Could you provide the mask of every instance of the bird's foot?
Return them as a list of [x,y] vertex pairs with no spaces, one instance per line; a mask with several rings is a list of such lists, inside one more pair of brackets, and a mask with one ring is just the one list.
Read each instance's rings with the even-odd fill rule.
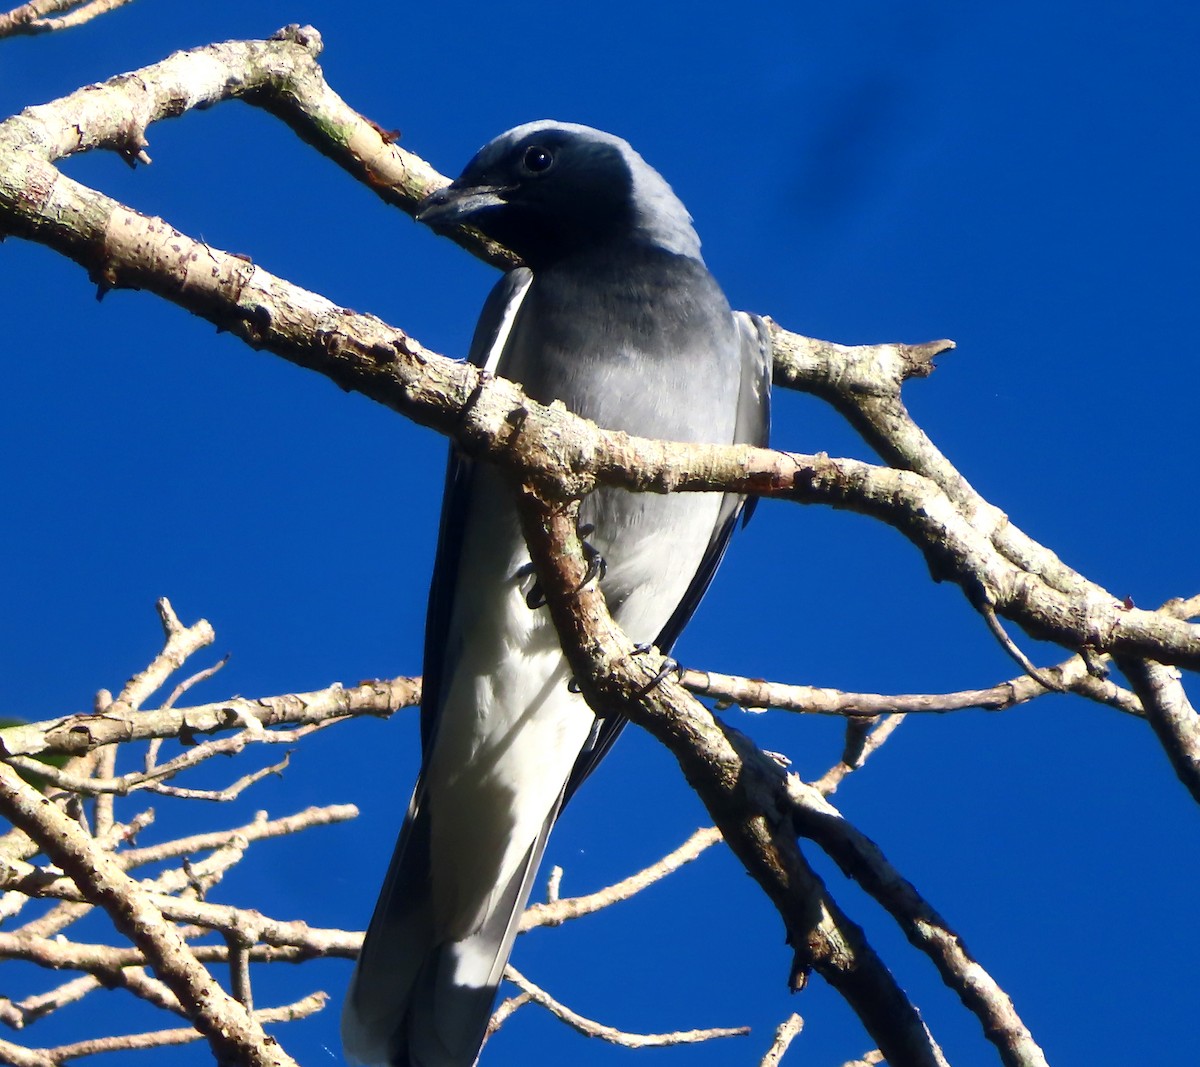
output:
[[[578,528],[578,534],[587,566],[583,577],[576,589],[582,589],[593,581],[602,581],[607,572],[607,563],[599,551],[585,539],[594,531],[594,525],[587,524]],[[520,567],[516,573],[528,608],[533,611],[546,605],[546,597],[536,576],[535,565],[531,562]]]
[[602,581],[607,573],[607,563],[603,556],[586,538],[594,532],[595,528],[593,524],[586,524],[579,527],[577,532],[580,539],[583,554],[587,563],[585,574],[577,588],[581,589],[593,581]]
[[516,573],[527,607],[531,610],[535,610],[546,605],[546,600],[540,584],[537,578],[533,563],[529,562],[520,567]]
[[[681,664],[670,656],[664,656],[656,675],[644,686],[639,690],[638,695],[643,696],[659,686],[670,675],[674,674],[677,682],[682,682],[685,670]],[[639,656],[647,654],[655,647],[649,643],[636,643],[632,655]]]

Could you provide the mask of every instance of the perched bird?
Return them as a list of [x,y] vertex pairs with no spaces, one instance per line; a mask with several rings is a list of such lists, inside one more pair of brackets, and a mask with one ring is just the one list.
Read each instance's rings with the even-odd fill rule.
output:
[[[598,720],[573,688],[558,637],[537,589],[507,477],[488,464],[471,462],[451,450],[425,639],[421,770],[352,981],[343,1016],[343,1041],[351,1062],[402,1067],[472,1067],[478,1056],[499,984],[550,830],[562,807],[614,742],[623,721]],[[507,131],[480,150],[455,182],[425,199],[416,218],[438,230],[467,224],[514,251],[527,264],[502,278],[486,301],[470,350],[471,362],[520,384],[539,403],[555,401],[606,428],[681,442],[766,444],[771,360],[762,322],[734,312],[702,261],[691,217],[665,181],[624,140],[585,126],[541,120]],[[746,501],[734,494],[650,494],[601,487],[582,502],[581,524],[606,566],[601,588],[617,621],[632,639],[669,651],[708,586]]]

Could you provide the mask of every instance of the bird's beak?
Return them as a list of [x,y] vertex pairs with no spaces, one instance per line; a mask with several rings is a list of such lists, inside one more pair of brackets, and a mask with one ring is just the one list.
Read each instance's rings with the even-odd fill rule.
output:
[[476,186],[458,187],[453,183],[430,194],[421,201],[414,216],[417,221],[438,229],[452,227],[470,220],[474,215],[483,210],[505,205],[504,194],[509,190],[499,186]]

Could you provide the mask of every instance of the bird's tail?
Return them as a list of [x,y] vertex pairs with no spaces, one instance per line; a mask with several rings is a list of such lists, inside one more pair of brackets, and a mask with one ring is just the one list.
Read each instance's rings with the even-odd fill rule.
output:
[[508,883],[494,893],[478,927],[468,937],[457,941],[439,941],[430,879],[431,820],[420,804],[418,786],[369,926],[347,996],[342,1019],[342,1036],[348,1062],[379,1067],[472,1067],[478,1057],[497,992],[557,809],[552,811]]

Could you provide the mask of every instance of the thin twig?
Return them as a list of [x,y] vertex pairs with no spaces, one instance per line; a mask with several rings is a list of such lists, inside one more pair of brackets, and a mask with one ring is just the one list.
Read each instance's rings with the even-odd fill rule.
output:
[[521,992],[513,996],[507,998],[494,1010],[487,1027],[485,1041],[498,1031],[509,1018],[518,1010],[525,1005],[534,1002],[531,993]]
[[[132,0],[32,0],[0,16],[0,37],[46,33],[78,26],[130,2]],[[68,12],[60,17],[51,17],[59,12]]]
[[685,842],[670,853],[642,870],[603,889],[588,895],[558,899],[529,906],[522,917],[519,928],[521,932],[540,926],[557,926],[569,920],[593,913],[620,901],[627,899],[695,859],[704,851],[721,840],[720,831],[712,827],[697,829]]
[[229,655],[227,654],[214,664],[195,673],[177,684],[173,691],[160,707],[164,709],[169,709],[173,707],[179,698],[197,684],[214,676],[228,663]]
[[777,1067],[796,1036],[800,1033],[804,1025],[802,1017],[797,1013],[793,1013],[777,1027],[772,1045],[760,1062],[760,1067]]
[[248,788],[267,777],[274,775],[281,775],[290,763],[290,753],[279,762],[242,776],[229,786],[221,790],[211,790],[180,787],[154,782],[145,785],[145,789],[150,792],[171,797],[219,802],[228,802],[235,799]]
[[[834,689],[780,683],[691,669],[684,672],[683,685],[698,695],[716,698],[719,707],[735,704],[750,712],[771,709],[813,714],[868,717],[893,713],[946,713],[972,709],[1001,711],[1045,695],[1048,689],[1026,673],[986,688],[944,693],[912,694],[878,694],[846,692]],[[1136,695],[1109,681],[1094,676],[1084,657],[1075,655],[1054,666],[1037,668],[1040,675],[1056,678],[1055,692],[1065,688],[1134,716],[1145,717]],[[1110,658],[1105,656],[1096,659],[1096,666],[1103,666]]]
[[505,978],[529,995],[530,999],[582,1034],[628,1048],[662,1047],[698,1043],[721,1038],[745,1036],[751,1031],[748,1027],[698,1029],[655,1034],[639,1034],[626,1032],[587,1018],[566,1007],[545,991],[527,979],[510,964],[505,968]]
[[[177,1046],[201,1039],[203,1035],[192,1028],[175,1029],[92,1039],[42,1050],[26,1050],[45,1059],[25,1061],[40,1067],[45,1064],[55,1067],[68,1061],[107,1052],[132,1051]],[[257,1025],[301,1019],[321,1011],[328,999],[324,992],[315,992],[289,1005],[254,1011],[252,1018]],[[6,1046],[0,1045],[0,1057],[4,1054]]]
[[986,602],[977,606],[989,630],[1009,656],[1035,681],[1047,690],[1061,692],[1065,691],[1064,687],[1047,673],[1040,670],[1015,643],[1001,624],[992,605]]

